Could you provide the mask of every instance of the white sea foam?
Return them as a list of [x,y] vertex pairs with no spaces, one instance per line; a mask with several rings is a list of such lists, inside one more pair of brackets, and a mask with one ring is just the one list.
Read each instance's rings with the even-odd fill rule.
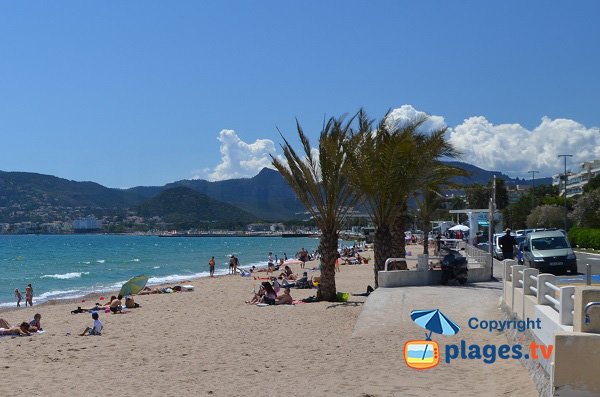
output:
[[56,290],[54,291],[50,291],[43,293],[38,296],[36,296],[36,300],[43,300],[43,301],[51,299],[67,299],[82,296],[83,291],[79,290]]
[[[148,280],[148,284],[154,285],[159,284],[169,284],[179,282],[185,280],[189,280],[195,278],[205,277],[209,276],[209,272],[202,272],[193,274],[185,275],[176,275],[178,274],[173,275],[156,277],[152,277]],[[224,269],[219,269],[222,271]]]
[[105,260],[103,259],[95,261],[98,263],[105,263]]
[[154,266],[153,269],[157,269],[161,268],[161,266]]
[[90,273],[88,272],[72,272],[70,273],[61,274],[45,275],[44,275],[39,278],[45,278],[64,279],[68,279],[79,278],[83,275],[87,275]]
[[129,261],[131,262],[140,262],[140,259],[139,258],[135,258],[131,260]]
[[85,264],[89,264],[92,262],[88,261],[84,261],[81,263]]

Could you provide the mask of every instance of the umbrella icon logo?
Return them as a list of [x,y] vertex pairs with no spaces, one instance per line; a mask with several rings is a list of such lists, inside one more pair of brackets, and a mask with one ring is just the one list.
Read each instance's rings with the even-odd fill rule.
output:
[[432,333],[447,335],[454,335],[459,332],[460,327],[446,316],[438,309],[432,310],[413,310],[410,315],[412,320],[418,325],[430,332],[425,334],[425,340],[413,340],[405,342],[404,351],[405,362],[409,367],[422,370],[433,368],[439,364],[440,356],[440,352],[438,343],[431,340]]

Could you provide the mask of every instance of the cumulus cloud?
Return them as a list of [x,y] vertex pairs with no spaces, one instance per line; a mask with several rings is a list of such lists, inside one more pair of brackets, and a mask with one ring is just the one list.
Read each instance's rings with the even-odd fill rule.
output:
[[526,177],[528,170],[539,170],[542,176],[549,176],[561,172],[563,161],[556,156],[560,154],[572,154],[568,168],[575,169],[577,164],[582,162],[600,158],[600,128],[594,127],[588,128],[574,120],[566,119],[551,119],[547,117],[543,117],[539,125],[530,130],[518,124],[502,124],[494,125],[482,116],[467,118],[463,123],[449,130],[448,134],[450,142],[463,153],[463,160],[485,169],[502,171],[512,176]]
[[268,139],[259,139],[252,143],[247,143],[241,140],[235,131],[224,129],[219,134],[218,139],[220,143],[221,162],[212,170],[202,170],[201,174],[207,174],[209,180],[213,181],[237,178],[252,177],[265,167],[271,167],[271,163],[270,154],[275,154],[275,146],[274,142]]
[[[558,158],[558,154],[573,154],[567,168],[575,170],[579,163],[600,158],[600,127],[587,127],[576,121],[568,119],[551,119],[543,116],[539,125],[530,130],[518,124],[493,124],[483,116],[474,116],[464,120],[461,124],[447,128],[446,137],[462,154],[460,160],[487,170],[500,171],[514,177],[529,178],[527,170],[539,170],[542,177],[556,174],[562,171],[562,160]],[[255,176],[263,167],[271,167],[270,154],[276,155],[275,143],[267,139],[259,139],[252,143],[243,142],[233,130],[222,130],[219,134],[221,161],[214,169],[194,170],[194,178],[204,177],[212,181]],[[389,118],[394,123],[403,123],[418,117],[428,116],[428,120],[422,126],[422,131],[430,131],[447,127],[444,117],[437,115],[429,115],[409,105],[404,105],[391,111]],[[312,148],[313,155],[318,159],[318,151]]]
[[[573,120],[560,118],[554,119],[543,117],[539,125],[530,130],[518,124],[493,124],[483,116],[475,116],[466,119],[459,125],[447,129],[447,139],[463,154],[461,160],[487,170],[501,171],[514,177],[528,177],[527,171],[532,170],[540,171],[542,176],[549,176],[560,173],[563,162],[558,158],[558,154],[573,154],[573,158],[569,159],[568,168],[575,169],[579,163],[600,158],[600,127],[587,127]],[[392,123],[404,123],[425,116],[429,117],[422,127],[422,131],[430,131],[446,127],[446,122],[442,116],[428,114],[409,105],[404,105],[391,111],[389,116]]]
[[416,109],[410,105],[403,105],[399,108],[393,109],[388,116],[389,120],[393,125],[404,124],[411,121],[425,117],[428,117],[426,121],[422,124],[421,129],[424,131],[434,131],[446,127],[446,124],[442,116],[430,115],[422,111]]

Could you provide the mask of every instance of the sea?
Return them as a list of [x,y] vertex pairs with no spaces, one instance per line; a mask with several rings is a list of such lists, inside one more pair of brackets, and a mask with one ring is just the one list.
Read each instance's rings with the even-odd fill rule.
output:
[[[176,283],[193,278],[208,277],[208,261],[212,255],[216,259],[216,275],[227,274],[230,255],[235,254],[239,259],[240,267],[266,267],[269,251],[281,258],[286,254],[288,258],[293,258],[302,247],[312,253],[317,248],[319,240],[314,238],[250,237],[170,237],[123,235],[0,235],[0,308],[16,306],[15,287],[25,296],[25,287],[31,283],[34,290],[34,305],[50,300],[73,299],[92,293],[100,293],[118,290],[130,277],[144,274],[150,276],[148,285]],[[340,246],[351,246],[353,242],[340,241]]]

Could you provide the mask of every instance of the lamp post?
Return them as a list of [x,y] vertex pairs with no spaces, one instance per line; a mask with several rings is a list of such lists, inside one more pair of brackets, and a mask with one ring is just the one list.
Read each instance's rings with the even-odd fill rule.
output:
[[535,208],[535,202],[536,204],[535,195],[535,174],[538,173],[539,173],[539,171],[531,170],[527,172],[532,174],[532,208]]
[[568,180],[566,164],[567,160],[567,157],[573,157],[573,155],[569,154],[562,154],[557,156],[560,157],[558,158],[563,157],[564,159],[564,230],[566,233],[567,229],[567,180]]

